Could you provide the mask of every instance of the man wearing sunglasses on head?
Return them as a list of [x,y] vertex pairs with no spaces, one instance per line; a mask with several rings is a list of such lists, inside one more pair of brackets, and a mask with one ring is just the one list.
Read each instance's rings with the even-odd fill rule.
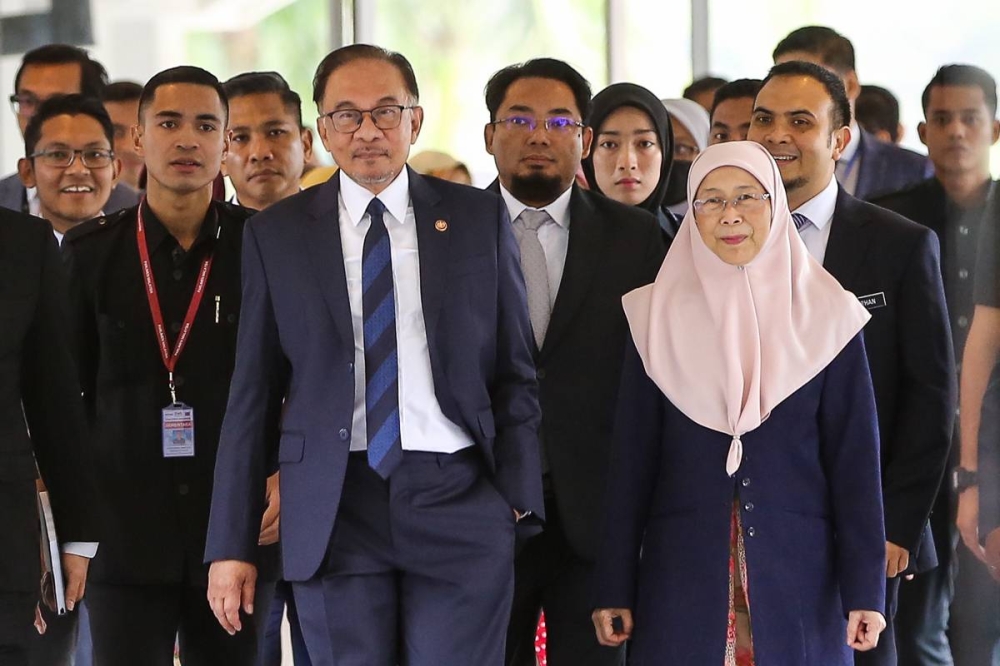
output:
[[503,196],[521,252],[520,260],[526,282],[542,411],[541,439],[546,523],[543,533],[527,541],[515,560],[515,591],[506,652],[506,664],[527,666],[535,664],[534,633],[541,606],[545,608],[549,663],[553,666],[601,666],[622,664],[625,649],[599,646],[591,624],[590,575],[601,526],[601,510],[618,384],[627,331],[621,295],[653,280],[665,253],[657,218],[637,207],[625,205],[573,185],[580,159],[589,153],[594,132],[584,125],[592,99],[589,83],[567,63],[551,59],[537,59],[497,71],[485,87],[490,120],[485,129],[486,150],[494,156],[500,177],[489,188]]
[[[20,130],[23,136],[31,119],[46,100],[59,95],[79,94],[101,100],[108,79],[106,70],[101,63],[92,59],[85,50],[67,44],[49,44],[26,53],[15,76],[15,90],[8,100],[17,119]],[[41,205],[35,188],[23,184],[19,174],[15,173],[0,180],[0,206],[40,216]],[[103,211],[110,213],[138,204],[138,193],[127,185],[120,183],[113,186]]]

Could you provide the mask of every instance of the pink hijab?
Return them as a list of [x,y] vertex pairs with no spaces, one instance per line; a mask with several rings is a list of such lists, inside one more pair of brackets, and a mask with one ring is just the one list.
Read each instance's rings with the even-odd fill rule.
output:
[[754,176],[771,196],[771,232],[757,256],[743,267],[725,263],[706,246],[697,229],[691,205],[654,283],[625,294],[623,303],[633,339],[650,378],[679,410],[701,426],[733,436],[726,464],[727,474],[735,474],[743,459],[742,435],[758,427],[777,405],[822,371],[863,327],[870,317],[865,308],[810,256],[794,225],[776,162],[761,145],[744,141],[714,145],[701,152],[690,169],[687,201],[692,202],[703,179],[713,170],[726,166],[739,167]]

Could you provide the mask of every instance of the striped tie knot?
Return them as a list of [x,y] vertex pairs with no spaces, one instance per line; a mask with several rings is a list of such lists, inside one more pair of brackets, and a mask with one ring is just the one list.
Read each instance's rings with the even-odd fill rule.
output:
[[811,220],[803,214],[799,213],[792,213],[792,217],[797,231],[801,232],[805,226],[811,223]]

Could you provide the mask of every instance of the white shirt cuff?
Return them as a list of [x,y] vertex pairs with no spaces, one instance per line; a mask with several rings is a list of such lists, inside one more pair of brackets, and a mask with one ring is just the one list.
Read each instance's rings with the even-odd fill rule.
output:
[[62,554],[71,554],[91,559],[96,555],[99,544],[98,542],[67,542],[61,546]]

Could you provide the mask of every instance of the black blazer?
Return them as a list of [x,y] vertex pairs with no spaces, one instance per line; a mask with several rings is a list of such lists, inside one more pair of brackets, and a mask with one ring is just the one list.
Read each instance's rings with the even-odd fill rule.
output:
[[920,572],[938,564],[927,520],[946,467],[957,403],[954,355],[940,267],[939,243],[933,232],[894,213],[859,200],[839,190],[823,266],[846,288],[860,297],[873,317],[863,330],[875,393],[879,422],[886,535],[888,540],[911,551],[911,569]]
[[859,199],[869,200],[877,196],[909,187],[933,175],[933,165],[926,156],[897,146],[880,141],[870,134],[862,130],[859,150],[861,158],[855,195]]
[[0,561],[0,593],[38,590],[39,577],[39,530],[35,494],[36,460],[50,494],[60,541],[98,541],[89,521],[92,505],[91,480],[85,462],[85,420],[76,371],[72,356],[64,269],[48,222],[0,208],[0,404],[0,525],[4,525]]
[[[565,536],[578,556],[590,560],[595,558],[599,539],[615,409],[628,330],[621,302],[622,295],[655,279],[666,250],[657,217],[639,208],[628,206],[574,185],[570,201],[570,234],[565,266],[546,337],[535,357],[542,410],[542,440],[549,459],[552,489]],[[492,183],[491,190],[499,192],[499,182]]]

